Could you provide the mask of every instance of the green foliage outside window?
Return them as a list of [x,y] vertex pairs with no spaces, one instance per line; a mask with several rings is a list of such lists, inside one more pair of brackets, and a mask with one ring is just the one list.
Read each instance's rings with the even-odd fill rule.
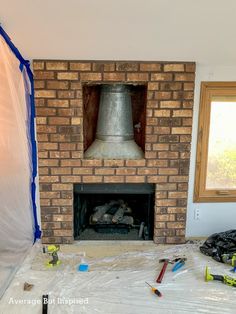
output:
[[210,157],[208,161],[207,178],[207,187],[210,188],[231,189],[235,189],[236,187],[236,146],[235,149],[227,150],[220,154],[215,155]]

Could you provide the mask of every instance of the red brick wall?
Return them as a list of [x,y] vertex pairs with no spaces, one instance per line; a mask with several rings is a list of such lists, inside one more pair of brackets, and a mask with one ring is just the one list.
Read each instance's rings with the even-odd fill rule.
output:
[[[77,61],[35,60],[33,63],[35,79],[35,91],[40,187],[41,217],[44,243],[71,243],[73,239],[73,183],[134,183],[147,182],[156,184],[154,242],[159,243],[183,243],[185,239],[186,214],[192,120],[195,72],[195,63],[155,62],[105,62],[101,61],[91,62]],[[147,84],[147,105],[145,159],[140,160],[89,160],[83,159],[83,120],[82,83],[92,83],[113,82],[142,83]]]

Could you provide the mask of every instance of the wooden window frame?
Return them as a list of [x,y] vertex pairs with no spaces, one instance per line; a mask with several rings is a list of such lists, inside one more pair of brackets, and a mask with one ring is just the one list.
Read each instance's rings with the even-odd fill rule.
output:
[[195,177],[194,198],[194,202],[236,202],[236,190],[222,189],[206,189],[206,180],[207,170],[208,152],[209,132],[210,126],[211,102],[214,96],[220,97],[231,96],[236,98],[236,82],[202,82],[201,85],[200,106],[199,110],[198,133],[196,162]]

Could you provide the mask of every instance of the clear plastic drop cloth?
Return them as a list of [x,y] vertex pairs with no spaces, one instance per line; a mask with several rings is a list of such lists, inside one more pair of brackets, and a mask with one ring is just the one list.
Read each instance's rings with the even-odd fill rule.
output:
[[[208,266],[212,274],[236,276],[230,273],[230,265],[219,263],[201,253],[198,244],[189,244],[173,246],[158,246],[148,241],[141,241],[137,243],[130,241],[84,241],[71,245],[62,245],[58,254],[61,264],[53,268],[46,267],[46,261],[52,257],[42,253],[42,246],[39,242],[35,244],[0,302],[0,313],[7,314],[38,314],[42,313],[42,295],[48,295],[48,313],[59,314],[96,314],[188,314],[193,313],[230,314],[235,313],[236,303],[236,288],[224,284],[218,281],[212,281],[206,282],[204,277],[205,267]],[[178,256],[187,258],[185,265],[176,272],[172,272],[173,265],[168,265],[167,269],[161,284],[155,283],[162,266],[158,259],[167,258],[172,259]],[[85,258],[88,265],[88,272],[78,271],[78,267]],[[157,297],[145,282],[159,289],[163,297]],[[30,291],[24,291],[23,287],[25,282],[34,285]]]
[[24,257],[32,245],[34,238],[33,215],[32,211],[31,188],[32,167],[30,137],[28,127],[27,90],[30,86],[27,82],[27,75],[24,66],[20,70],[20,63],[9,47],[2,36],[0,36],[0,298]]

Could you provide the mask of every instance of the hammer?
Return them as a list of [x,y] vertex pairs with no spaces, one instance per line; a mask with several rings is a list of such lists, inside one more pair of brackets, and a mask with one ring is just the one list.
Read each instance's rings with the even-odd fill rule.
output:
[[167,267],[168,263],[173,263],[169,260],[171,259],[161,259],[160,258],[159,263],[164,262],[163,266],[160,273],[159,274],[158,278],[156,280],[157,283],[161,283]]
[[174,264],[175,262],[179,262],[177,267],[177,264],[174,271],[178,269],[182,266],[183,266],[185,262],[188,259],[184,257],[179,257],[177,258],[176,258],[172,260],[165,258],[166,259],[161,259],[160,258],[159,263],[164,262],[163,266],[159,275],[157,279],[156,280],[157,283],[161,283],[166,270],[168,264],[171,263],[169,264]]

